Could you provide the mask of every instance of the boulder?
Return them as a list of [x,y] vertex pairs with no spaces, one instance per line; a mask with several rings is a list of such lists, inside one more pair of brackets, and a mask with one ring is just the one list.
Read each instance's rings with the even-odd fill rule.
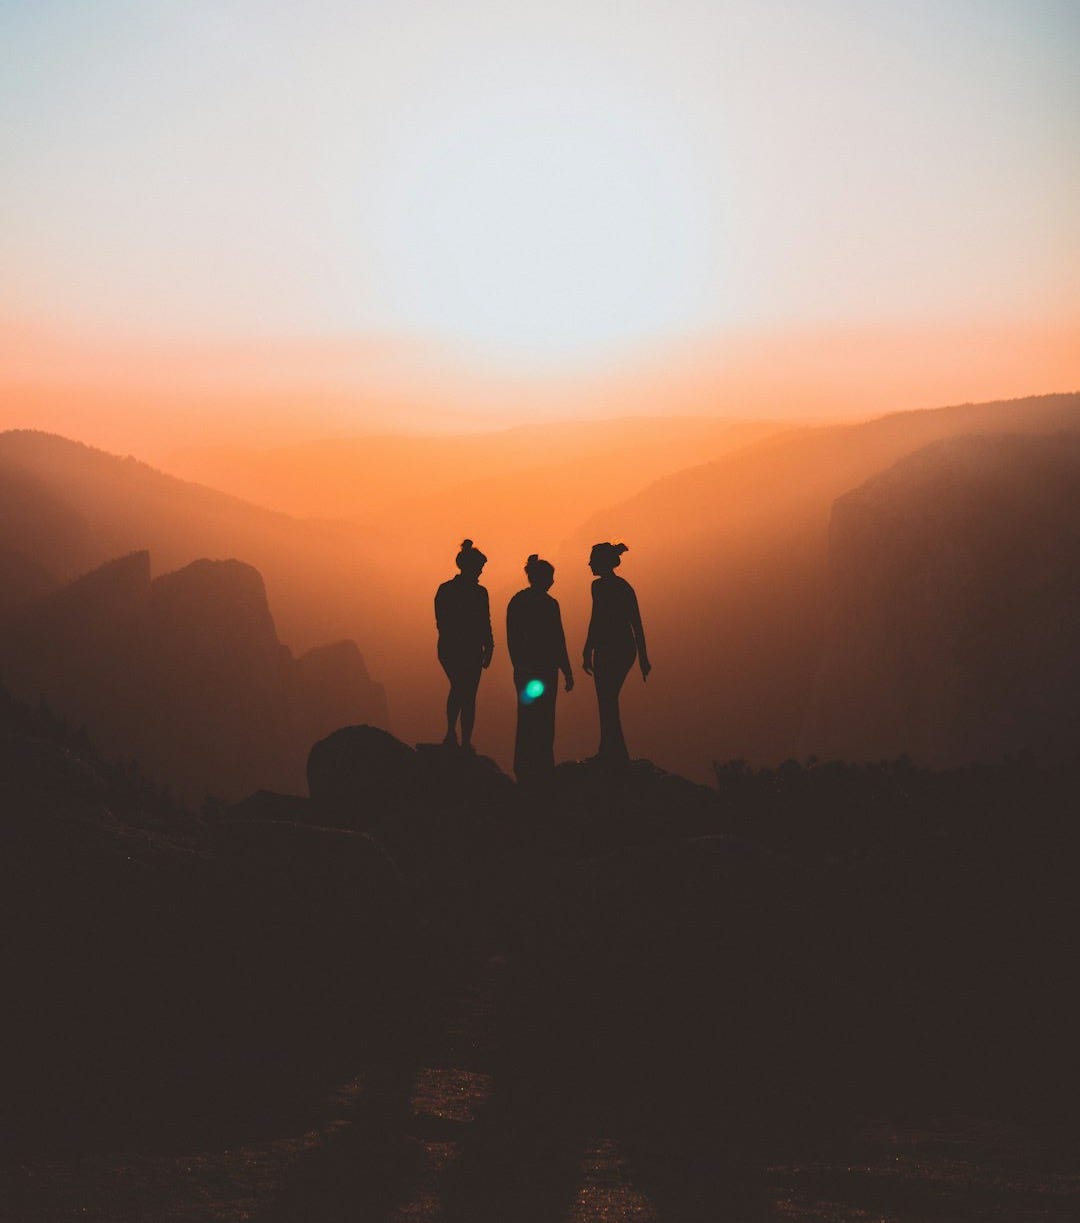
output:
[[414,750],[384,730],[369,725],[344,726],[312,745],[307,764],[308,787],[312,801],[328,821],[358,828],[380,824],[385,816],[411,803],[416,795],[418,772]]
[[516,786],[493,761],[441,745],[423,744],[414,749],[375,726],[344,727],[313,746],[308,761],[309,790],[320,819],[333,825],[369,831],[386,846],[400,866],[484,857],[502,846],[516,802]]

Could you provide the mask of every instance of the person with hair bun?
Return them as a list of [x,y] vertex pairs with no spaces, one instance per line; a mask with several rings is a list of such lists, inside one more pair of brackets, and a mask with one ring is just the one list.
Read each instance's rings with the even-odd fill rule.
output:
[[514,595],[507,606],[507,644],[512,663],[518,710],[513,769],[520,783],[532,783],[550,775],[554,768],[553,750],[558,672],[563,671],[566,692],[572,691],[574,685],[558,603],[548,592],[554,581],[554,566],[532,553],[523,567],[530,585]]
[[598,701],[600,732],[599,760],[617,763],[628,761],[629,755],[623,733],[618,702],[622,686],[635,660],[639,662],[643,681],[651,672],[636,594],[632,586],[614,572],[627,549],[626,544],[604,542],[593,545],[588,564],[595,577],[592,587],[592,612],[584,650],[583,669],[594,678]]
[[444,744],[457,747],[457,723],[460,716],[462,748],[471,752],[477,692],[482,671],[490,665],[494,647],[488,592],[478,581],[488,558],[465,539],[455,559],[459,574],[439,586],[434,600],[438,639],[438,657],[450,682],[450,689],[446,705],[447,728]]

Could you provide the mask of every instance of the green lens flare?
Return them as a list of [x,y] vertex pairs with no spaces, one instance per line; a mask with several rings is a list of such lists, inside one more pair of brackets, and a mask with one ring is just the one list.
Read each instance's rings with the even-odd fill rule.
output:
[[532,679],[527,682],[523,690],[523,696],[527,702],[534,701],[543,695],[545,690],[545,685],[540,679]]

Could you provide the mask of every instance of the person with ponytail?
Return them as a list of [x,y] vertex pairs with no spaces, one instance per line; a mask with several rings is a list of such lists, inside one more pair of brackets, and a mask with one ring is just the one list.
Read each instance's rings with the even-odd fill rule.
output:
[[548,592],[554,581],[554,566],[532,553],[523,567],[530,585],[512,596],[507,609],[507,644],[513,666],[514,683],[517,696],[517,726],[513,769],[520,783],[534,783],[551,774],[554,768],[554,731],[558,672],[564,673],[566,692],[572,691],[574,685],[558,603]]
[[598,701],[600,728],[599,760],[617,763],[629,761],[629,756],[623,733],[618,702],[622,686],[635,660],[639,662],[643,681],[651,672],[636,594],[632,586],[614,572],[627,548],[625,544],[602,542],[593,546],[588,564],[595,577],[592,586],[592,611],[584,652],[583,669],[594,678]]
[[438,657],[450,682],[450,689],[446,705],[447,731],[443,742],[448,746],[458,746],[457,723],[460,716],[462,748],[471,752],[477,692],[482,671],[490,665],[494,647],[488,592],[478,581],[488,558],[466,538],[455,559],[459,574],[440,585],[435,596],[435,614],[438,633]]

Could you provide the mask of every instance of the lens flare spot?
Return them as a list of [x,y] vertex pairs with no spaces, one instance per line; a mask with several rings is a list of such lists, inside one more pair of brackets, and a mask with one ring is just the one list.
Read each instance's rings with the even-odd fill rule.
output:
[[545,691],[545,685],[540,679],[531,679],[525,685],[521,693],[521,699],[524,704],[530,704],[541,697]]

